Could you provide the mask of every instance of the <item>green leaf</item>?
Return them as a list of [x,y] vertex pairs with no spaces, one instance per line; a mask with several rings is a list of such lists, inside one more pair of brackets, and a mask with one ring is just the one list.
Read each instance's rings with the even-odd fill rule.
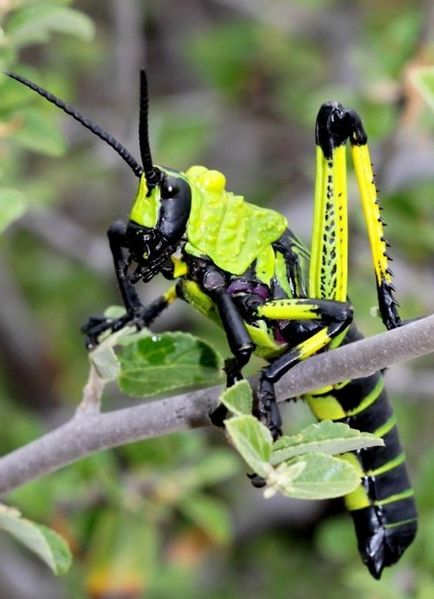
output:
[[424,67],[420,67],[412,71],[411,75],[414,85],[421,95],[425,100],[432,110],[434,110],[434,66],[426,66]]
[[222,359],[208,344],[189,334],[177,332],[148,336],[136,340],[127,346],[119,348],[118,356],[121,366],[121,372],[118,378],[118,387],[126,394],[135,397],[148,397],[165,392],[202,385],[209,385],[220,382],[221,378]]
[[222,502],[214,498],[201,494],[195,494],[182,501],[178,507],[189,519],[202,529],[215,542],[221,544],[227,543],[230,539],[231,535],[231,525],[227,509]]
[[319,423],[311,425],[296,435],[292,436],[284,436],[279,439],[273,444],[272,455],[270,460],[271,464],[275,465],[295,456],[307,453],[321,453],[331,455],[343,453],[356,450],[361,448],[377,446],[384,446],[384,442],[381,438],[369,433],[364,433],[354,429],[343,423],[335,423],[329,420],[326,420]]
[[267,487],[264,492],[265,496],[269,497],[278,492],[290,497],[313,500],[325,499],[342,496],[354,490],[360,483],[360,478],[355,468],[349,463],[341,459],[318,453],[311,453],[281,464],[267,476]]
[[124,327],[124,328],[114,333],[110,334],[104,339],[99,344],[96,348],[89,353],[89,359],[94,366],[100,378],[107,383],[117,379],[121,372],[121,366],[117,356],[114,350],[114,346],[119,343],[120,343],[123,338],[134,334],[136,331],[134,327]]
[[0,188],[0,233],[4,231],[9,225],[20,217],[26,212],[27,204],[24,194],[17,190],[8,188]]
[[70,34],[86,42],[92,41],[94,35],[94,27],[90,18],[86,15],[74,9],[67,7],[54,6],[49,3],[41,3],[36,5],[30,6],[18,11],[12,15],[8,22],[8,34],[11,39],[14,46],[18,47],[34,43],[41,43],[49,41],[50,34],[56,32]]
[[226,389],[221,395],[220,400],[228,409],[231,412],[235,415],[240,416],[246,414],[250,415],[252,411],[252,390],[247,380],[237,381],[233,386]]
[[72,558],[71,553],[66,542],[62,537],[52,530],[44,526],[31,521],[22,517],[19,511],[14,508],[0,505],[0,529],[8,532],[29,549],[38,555],[52,570],[57,576],[67,572],[71,564]]
[[243,458],[256,474],[265,478],[269,475],[272,468],[268,462],[271,456],[272,438],[270,431],[253,416],[249,415],[242,415],[225,420],[225,427],[234,445]]

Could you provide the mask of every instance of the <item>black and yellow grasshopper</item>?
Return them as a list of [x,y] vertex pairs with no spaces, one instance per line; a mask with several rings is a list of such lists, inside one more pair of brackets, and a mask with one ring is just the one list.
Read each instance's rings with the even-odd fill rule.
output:
[[[288,227],[287,219],[278,212],[250,204],[242,197],[226,190],[226,182],[223,173],[196,165],[183,172],[156,165],[152,161],[148,137],[148,96],[146,76],[142,70],[139,132],[141,164],[111,135],[46,90],[16,74],[8,75],[33,90],[70,115],[107,143],[125,160],[140,181],[127,224],[118,220],[108,230],[109,243],[126,315],[118,319],[92,317],[84,328],[88,347],[96,346],[103,332],[118,330],[128,323],[146,327],[175,299],[180,298],[223,327],[233,357],[226,361],[227,384],[231,385],[242,377],[242,370],[254,352],[269,363],[262,369],[257,392],[258,402],[257,415],[276,439],[281,433],[281,420],[273,386],[291,367],[322,350],[351,342],[361,336],[353,324],[353,309],[347,298],[348,250],[346,144],[350,144],[372,254],[381,318],[388,329],[400,326],[400,321],[388,264],[389,259],[365,131],[359,115],[335,102],[324,103],[318,113],[316,125],[316,179],[313,232],[310,254]],[[345,499],[354,521],[361,556],[374,577],[379,578],[383,568],[396,562],[415,537],[417,525],[416,509],[392,410],[386,398],[382,374],[378,372],[365,378],[350,380],[303,396],[317,418],[344,422],[357,429],[373,433],[384,440],[385,446],[360,450],[348,456],[360,471],[361,485]],[[140,281],[147,282],[159,273],[175,282],[164,295],[145,308],[141,303],[134,287]],[[224,413],[220,407],[212,416],[214,423],[221,423]]]

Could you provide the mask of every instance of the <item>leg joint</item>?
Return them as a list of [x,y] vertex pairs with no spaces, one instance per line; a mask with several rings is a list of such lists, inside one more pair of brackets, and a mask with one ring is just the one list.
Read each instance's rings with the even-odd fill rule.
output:
[[345,144],[348,139],[355,145],[363,145],[367,143],[367,136],[359,115],[354,110],[345,108],[336,101],[331,101],[323,104],[318,113],[316,124],[316,142],[321,148],[326,158],[331,158],[333,149],[338,146]]
[[125,235],[126,229],[126,225],[123,221],[119,220],[117,220],[111,224],[107,232],[110,241],[116,238],[120,239],[124,237]]

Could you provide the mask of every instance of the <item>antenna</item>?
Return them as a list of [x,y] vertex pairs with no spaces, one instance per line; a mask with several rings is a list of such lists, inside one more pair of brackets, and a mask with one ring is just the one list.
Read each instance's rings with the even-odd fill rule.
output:
[[149,141],[148,112],[149,110],[149,98],[146,71],[141,68],[140,77],[140,101],[139,124],[139,140],[141,156],[145,178],[147,183],[148,193],[159,183],[159,171],[153,165],[150,148]]
[[11,72],[5,72],[6,75],[19,82],[34,91],[72,117],[90,131],[111,146],[131,168],[136,176],[140,177],[143,172],[143,168],[129,152],[126,148],[111,135],[89,119],[57,97],[43,88],[18,74]]

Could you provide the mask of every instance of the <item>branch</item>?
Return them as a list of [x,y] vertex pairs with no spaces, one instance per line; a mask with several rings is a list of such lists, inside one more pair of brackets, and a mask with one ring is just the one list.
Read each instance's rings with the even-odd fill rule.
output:
[[[0,493],[5,493],[25,483],[96,452],[135,441],[151,438],[170,433],[209,425],[208,413],[216,407],[221,388],[217,386],[106,413],[100,413],[93,410],[78,410],[72,419],[48,434],[0,459]],[[352,378],[366,376],[393,363],[417,357],[434,351],[434,315],[408,324],[400,328],[377,335],[313,357],[290,370],[275,387],[279,401],[305,393],[311,390]]]

